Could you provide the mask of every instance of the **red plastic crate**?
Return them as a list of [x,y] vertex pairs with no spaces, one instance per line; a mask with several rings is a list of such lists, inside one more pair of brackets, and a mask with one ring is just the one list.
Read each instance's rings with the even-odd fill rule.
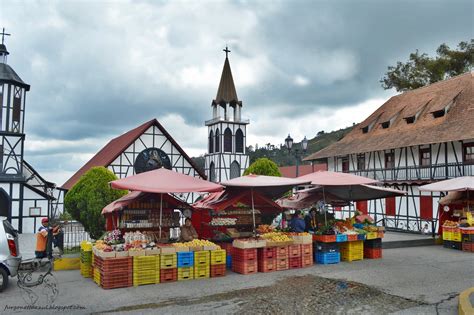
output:
[[132,272],[133,264],[133,257],[116,258],[104,259],[101,258],[96,256],[94,259],[95,268],[97,268],[102,273],[107,273],[121,271],[128,272]]
[[285,270],[289,269],[289,259],[287,258],[277,258],[276,261],[276,271]]
[[304,267],[308,267],[313,265],[313,257],[312,255],[308,255],[306,256],[302,256],[301,259],[301,265],[304,269]]
[[304,256],[312,256],[313,254],[313,244],[301,244],[301,255]]
[[275,247],[266,247],[262,248],[259,248],[258,251],[258,260],[265,259],[271,259],[276,258],[277,250],[277,248]]
[[474,251],[474,243],[468,242],[463,242],[462,245],[462,250],[465,251],[469,251],[467,252]]
[[108,271],[110,272],[102,273],[100,275],[100,286],[104,289],[111,289],[129,287],[133,286],[133,276],[132,272],[114,271],[116,272]]
[[327,242],[331,243],[336,242],[336,235],[313,235],[313,241],[323,242]]
[[288,257],[290,258],[301,257],[301,247],[298,243],[297,245],[289,245],[288,248]]
[[252,274],[257,272],[258,270],[257,260],[243,261],[237,261],[233,260],[232,263],[232,271],[242,274]]
[[289,269],[294,269],[303,267],[302,266],[302,262],[301,257],[293,257],[288,259],[289,263]]
[[250,249],[245,249],[235,248],[234,246],[232,253],[232,260],[243,261],[257,261],[257,249],[254,248]]
[[226,250],[226,254],[228,255],[232,255],[232,247],[233,249],[232,243],[226,242],[220,242],[215,244],[219,245],[222,248],[220,249]]
[[279,247],[275,247],[276,249],[276,257],[279,258],[288,258],[288,246],[281,246]]
[[383,258],[382,257],[382,248],[364,248],[364,258],[375,259]]
[[277,259],[275,258],[268,258],[264,259],[259,259],[258,262],[258,271],[261,272],[269,272],[276,271],[277,265]]
[[349,241],[357,241],[358,239],[358,235],[356,234],[354,235],[347,235],[348,242]]
[[210,268],[210,277],[218,277],[225,276],[226,274],[226,264],[219,264],[215,265],[211,265]]
[[169,269],[161,269],[160,272],[160,283],[170,282],[174,282],[177,281],[178,275],[178,273],[177,268],[173,268]]

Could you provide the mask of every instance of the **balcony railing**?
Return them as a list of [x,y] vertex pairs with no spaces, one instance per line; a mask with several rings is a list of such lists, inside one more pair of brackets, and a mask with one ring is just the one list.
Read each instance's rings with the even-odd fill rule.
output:
[[400,181],[423,180],[439,180],[463,176],[474,176],[474,164],[449,163],[447,164],[439,164],[428,166],[417,166],[401,167],[403,166],[388,169],[384,168],[361,170],[351,170],[350,173],[371,178],[382,181]]
[[220,116],[209,120],[205,121],[205,125],[207,126],[218,122],[232,122],[244,124],[249,124],[250,122],[250,120],[248,119],[244,119],[236,120],[232,117],[228,117],[226,120],[225,117]]

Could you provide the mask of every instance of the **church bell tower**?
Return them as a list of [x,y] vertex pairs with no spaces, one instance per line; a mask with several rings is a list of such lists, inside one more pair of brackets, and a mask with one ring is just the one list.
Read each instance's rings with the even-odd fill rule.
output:
[[206,175],[209,181],[220,182],[241,176],[245,170],[249,165],[249,158],[246,152],[246,128],[250,121],[241,118],[242,102],[238,99],[229,61],[228,54],[230,51],[227,47],[223,50],[226,56],[216,97],[211,103],[212,111],[212,118],[204,123],[208,128],[208,151],[205,157],[205,169]]

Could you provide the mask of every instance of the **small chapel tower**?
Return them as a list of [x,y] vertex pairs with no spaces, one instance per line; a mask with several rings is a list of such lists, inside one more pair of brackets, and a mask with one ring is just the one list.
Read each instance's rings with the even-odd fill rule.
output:
[[226,54],[225,61],[216,97],[211,103],[212,109],[212,119],[205,122],[208,127],[208,151],[205,157],[205,170],[208,180],[215,182],[220,182],[241,176],[245,170],[249,165],[249,158],[246,152],[246,127],[249,123],[249,120],[244,120],[241,116],[242,102],[238,99],[233,79],[228,56],[230,51],[227,47],[223,50]]

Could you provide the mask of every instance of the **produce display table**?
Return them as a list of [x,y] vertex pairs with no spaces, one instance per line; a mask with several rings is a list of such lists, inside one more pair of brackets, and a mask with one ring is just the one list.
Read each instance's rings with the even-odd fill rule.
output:
[[451,221],[445,221],[445,225],[442,226],[442,231],[443,247],[448,248],[470,252],[474,252],[474,227],[460,227],[458,223]]

